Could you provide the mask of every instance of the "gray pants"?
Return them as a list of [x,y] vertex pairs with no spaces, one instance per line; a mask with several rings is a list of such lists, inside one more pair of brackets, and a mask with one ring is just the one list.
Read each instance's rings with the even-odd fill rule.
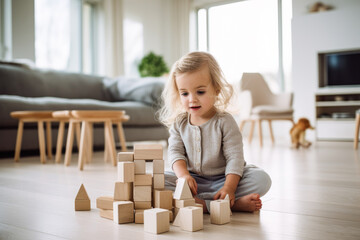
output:
[[[263,170],[253,165],[248,164],[250,165],[246,165],[244,170],[243,175],[237,187],[235,194],[235,198],[236,200],[243,196],[254,193],[257,193],[261,196],[265,195],[271,187],[271,179],[269,175]],[[205,201],[209,210],[209,204],[211,200],[213,200],[214,195],[224,186],[225,180],[225,175],[210,176],[204,177],[190,172],[191,176],[194,178],[197,183],[198,188],[197,189],[198,194],[195,197],[205,200]],[[174,172],[166,171],[165,174],[165,188],[175,191],[176,183],[177,178]]]

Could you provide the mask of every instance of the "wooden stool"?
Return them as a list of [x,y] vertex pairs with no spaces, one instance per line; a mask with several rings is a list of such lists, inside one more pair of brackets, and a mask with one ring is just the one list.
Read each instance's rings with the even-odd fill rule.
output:
[[19,162],[22,141],[23,131],[23,127],[25,122],[36,122],[38,126],[38,137],[39,141],[40,159],[41,163],[46,163],[45,152],[45,147],[44,124],[45,121],[46,125],[46,129],[47,151],[47,155],[50,160],[52,157],[52,152],[51,129],[51,122],[56,120],[52,118],[52,111],[16,111],[10,113],[11,117],[19,119],[17,136],[16,143],[14,161]]
[[358,142],[359,134],[360,118],[360,110],[359,108],[356,112],[356,118],[355,122],[356,124],[355,129],[354,144],[354,149],[358,149]]
[[[65,127],[65,123],[69,123],[71,116],[71,111],[65,110],[67,111],[54,111],[52,114],[53,118],[58,120],[59,122],[59,127],[58,131],[57,142],[55,160],[56,163],[60,163],[61,161],[62,150]],[[80,121],[73,126],[76,129],[75,133],[77,142],[77,146],[79,150],[80,140]]]
[[116,159],[116,149],[113,132],[112,126],[113,122],[118,124],[119,136],[122,148],[123,146],[126,151],[126,146],[124,134],[122,126],[122,122],[129,120],[129,116],[125,115],[125,111],[110,111],[94,110],[92,111],[81,110],[77,111],[71,111],[71,116],[69,122],[69,128],[67,141],[66,146],[65,161],[65,165],[68,166],[71,161],[71,153],[73,142],[74,128],[74,124],[81,122],[81,128],[80,139],[78,165],[79,169],[83,170],[84,163],[86,158],[86,153],[87,149],[92,148],[92,123],[104,123],[105,141],[105,156],[110,155],[110,157],[114,166],[118,165],[117,164]]

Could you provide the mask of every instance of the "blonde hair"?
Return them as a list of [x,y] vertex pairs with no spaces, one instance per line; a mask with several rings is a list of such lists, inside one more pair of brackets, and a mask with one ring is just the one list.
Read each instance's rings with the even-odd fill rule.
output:
[[162,107],[158,113],[159,119],[165,126],[170,127],[174,123],[179,115],[186,113],[185,109],[181,106],[180,95],[176,83],[176,77],[180,74],[199,71],[204,66],[208,66],[211,82],[216,92],[219,93],[214,104],[215,108],[219,111],[224,111],[228,105],[233,93],[232,85],[227,82],[219,65],[215,59],[211,54],[204,52],[189,52],[173,64],[169,77],[161,96],[162,100]]

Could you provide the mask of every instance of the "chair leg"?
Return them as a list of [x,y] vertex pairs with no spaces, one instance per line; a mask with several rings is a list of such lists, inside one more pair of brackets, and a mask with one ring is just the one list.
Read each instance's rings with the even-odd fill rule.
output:
[[126,142],[123,128],[122,123],[123,122],[119,122],[117,123],[118,135],[120,140],[121,150],[125,152],[127,151]]
[[57,141],[56,151],[55,160],[56,163],[60,163],[61,161],[62,149],[63,143],[64,131],[65,121],[60,121],[59,125]]
[[273,133],[271,120],[268,120],[270,133],[272,144],[274,144],[274,142],[275,142]]
[[45,154],[46,156],[45,149],[45,143],[44,128],[43,121],[38,121],[38,138],[39,142],[40,158],[41,163],[46,163],[46,161]]
[[47,151],[47,155],[48,159],[52,159],[52,140],[51,127],[51,123],[52,122],[48,121],[46,123],[46,141]]
[[105,128],[107,132],[107,141],[110,154],[111,159],[114,166],[118,165],[117,164],[116,157],[116,151],[115,147],[113,131],[112,127],[112,123],[111,120],[107,120],[105,123]]
[[15,152],[14,161],[17,162],[19,161],[21,148],[23,132],[23,127],[24,123],[23,120],[20,119],[18,125],[17,137],[16,142]]
[[259,120],[261,119],[257,120],[258,125],[259,137],[260,147],[264,146],[263,145],[262,133],[261,120]]
[[240,132],[242,132],[244,125],[245,127],[246,120],[241,120],[239,126]]
[[65,159],[64,163],[67,167],[68,166],[70,165],[72,152],[74,137],[74,126],[75,122],[71,120],[69,122],[68,134],[67,137],[66,146]]
[[86,156],[86,147],[87,127],[88,123],[87,121],[83,121],[81,125],[81,129],[80,142],[79,149],[78,164],[78,168],[81,170],[83,170],[84,165]]
[[255,123],[255,121],[253,120],[251,120],[251,126],[248,140],[249,142],[250,143],[251,143],[253,136],[254,129]]
[[354,149],[358,149],[358,142],[359,134],[360,118],[360,114],[356,114],[356,125],[355,129],[354,144]]

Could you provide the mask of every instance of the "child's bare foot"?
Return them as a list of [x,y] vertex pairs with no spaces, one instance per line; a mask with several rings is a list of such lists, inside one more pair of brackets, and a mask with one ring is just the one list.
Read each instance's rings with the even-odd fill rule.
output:
[[199,203],[203,205],[203,213],[208,213],[207,207],[205,201],[205,200],[200,199],[196,197],[194,197],[196,203]]
[[261,199],[259,194],[253,193],[255,194],[250,194],[242,197],[235,201],[235,203],[231,209],[234,211],[240,211],[249,212],[253,212],[261,209],[262,205]]

